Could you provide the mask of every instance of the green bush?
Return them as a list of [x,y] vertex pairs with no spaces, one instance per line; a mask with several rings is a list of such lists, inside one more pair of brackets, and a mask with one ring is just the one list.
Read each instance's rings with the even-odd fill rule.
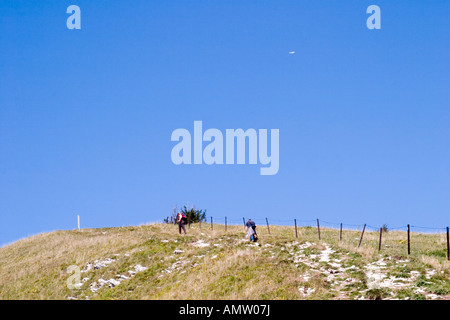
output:
[[[204,221],[206,221],[206,210],[195,210],[194,208],[188,209],[185,205],[181,211],[181,213],[182,213],[186,215],[188,223],[196,223]],[[177,216],[178,212],[175,211],[170,218],[168,216],[165,220],[164,218],[164,223],[173,223],[173,224],[177,223]]]

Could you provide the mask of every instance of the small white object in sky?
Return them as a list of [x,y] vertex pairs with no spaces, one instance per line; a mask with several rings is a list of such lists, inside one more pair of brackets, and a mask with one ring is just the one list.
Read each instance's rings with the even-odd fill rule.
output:
[[295,54],[295,51],[290,51],[289,54]]

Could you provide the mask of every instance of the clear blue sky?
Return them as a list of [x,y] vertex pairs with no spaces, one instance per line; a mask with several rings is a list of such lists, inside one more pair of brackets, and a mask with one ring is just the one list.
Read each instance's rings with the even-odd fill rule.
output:
[[[181,0],[177,1],[15,1],[1,0],[0,9],[0,245],[40,232],[76,228],[76,214],[81,216],[82,227],[102,227],[130,225],[161,220],[171,214],[173,205],[190,203],[207,210],[207,216],[280,220],[320,218],[327,221],[378,226],[385,223],[391,226],[413,224],[440,228],[450,224],[450,1],[384,1],[380,0],[316,1]],[[280,169],[276,176],[260,176],[259,165],[174,165],[171,161],[171,132],[179,127],[193,130],[193,120],[202,120],[204,128],[280,129]],[[68,30],[66,9],[71,3],[81,7],[81,30]],[[366,9],[371,3],[381,7],[381,30],[368,30]]]

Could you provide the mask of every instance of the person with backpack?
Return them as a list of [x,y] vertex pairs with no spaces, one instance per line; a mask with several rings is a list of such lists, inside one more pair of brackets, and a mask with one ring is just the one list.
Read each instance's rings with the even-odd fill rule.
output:
[[185,231],[184,232],[185,235],[186,233],[185,225],[187,222],[187,218],[185,214],[181,212],[180,211],[177,215],[177,220],[179,232],[179,234],[181,234],[181,230]]
[[256,225],[255,222],[250,219],[249,219],[247,223],[245,224],[247,232],[247,236],[249,237],[250,241],[255,242],[257,241]]

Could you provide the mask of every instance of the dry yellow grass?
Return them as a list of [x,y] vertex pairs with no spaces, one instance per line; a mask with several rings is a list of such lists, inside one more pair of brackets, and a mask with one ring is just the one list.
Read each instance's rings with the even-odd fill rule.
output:
[[[439,234],[412,234],[412,254],[408,257],[404,232],[388,232],[383,235],[382,251],[378,251],[379,233],[366,231],[361,247],[358,247],[361,232],[344,230],[343,241],[339,241],[339,230],[321,229],[322,238],[319,242],[316,228],[299,228],[297,239],[293,227],[271,226],[271,235],[262,226],[259,230],[259,247],[244,239],[243,226],[229,226],[226,232],[223,225],[214,225],[213,231],[208,224],[192,225],[187,235],[179,235],[174,225],[151,224],[138,226],[50,232],[30,237],[0,248],[0,299],[146,299],[352,299],[375,296],[367,287],[368,280],[364,267],[383,258],[388,264],[384,274],[411,281],[410,287],[394,292],[381,292],[384,296],[404,298],[427,298],[432,294],[444,297],[450,293],[450,264],[446,259],[446,238]],[[87,272],[81,275],[87,279],[77,291],[67,288],[68,267],[74,265],[82,269],[89,263],[107,258],[113,259],[113,263],[104,268]],[[96,292],[91,291],[90,285],[129,274],[129,270],[137,265],[144,266],[145,270],[111,288],[104,286]],[[351,266],[355,268],[348,271],[340,271],[332,265],[338,263],[344,268]],[[332,256],[323,256],[327,250],[331,250]],[[301,245],[309,242],[310,246],[300,249]],[[411,278],[412,271],[417,272],[419,276]],[[423,289],[425,293],[416,293]],[[334,267],[336,272],[330,272]]]

